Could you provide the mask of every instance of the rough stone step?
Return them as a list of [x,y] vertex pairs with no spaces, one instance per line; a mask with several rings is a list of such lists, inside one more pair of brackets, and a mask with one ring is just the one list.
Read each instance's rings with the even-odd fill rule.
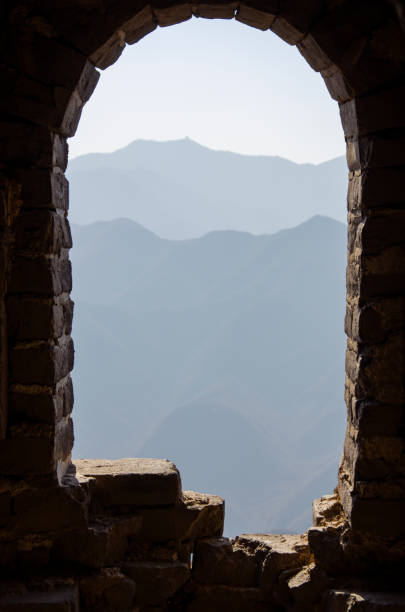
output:
[[126,458],[117,460],[96,459],[92,460],[83,459],[74,461],[79,482],[81,476],[87,479],[94,479],[91,488],[92,499],[103,508],[112,508],[120,506],[154,506],[174,504],[181,499],[181,482],[179,473],[175,465],[167,460],[153,459]]
[[374,593],[368,592],[340,590],[334,590],[329,593],[327,601],[326,612],[405,612],[405,593],[400,594],[379,592]]
[[15,612],[19,611],[30,612],[79,612],[79,600],[77,587],[65,587],[50,590],[38,591],[28,591],[21,593],[13,593],[5,594],[0,596],[0,612]]

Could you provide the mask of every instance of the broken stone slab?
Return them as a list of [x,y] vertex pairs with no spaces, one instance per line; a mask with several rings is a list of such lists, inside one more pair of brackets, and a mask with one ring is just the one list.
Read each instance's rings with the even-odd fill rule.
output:
[[136,603],[142,607],[158,605],[163,603],[177,592],[189,578],[190,574],[190,570],[187,564],[176,561],[167,562],[128,561],[123,567],[123,572],[136,583]]
[[259,565],[254,554],[245,548],[239,546],[231,540],[227,538],[211,538],[207,539],[201,539],[196,542],[193,559],[192,575],[194,580],[200,583],[211,584],[219,584],[237,587],[257,587],[259,576]]
[[198,493],[191,491],[183,491],[183,500],[174,506],[162,508],[148,508],[140,510],[143,521],[138,538],[156,542],[162,542],[172,540],[191,540],[204,537],[213,537],[222,535],[224,520],[224,500],[218,496]]
[[349,612],[353,611],[366,612],[403,612],[405,609],[405,594],[400,594],[379,592],[375,593],[357,591],[353,592],[344,590],[332,590],[327,597],[326,612]]
[[167,460],[153,459],[126,458],[117,460],[91,459],[83,459],[74,461],[78,475],[88,478],[95,478],[95,483],[92,495],[99,504],[105,508],[120,506],[150,506],[176,504],[181,498],[181,481],[179,473],[175,465]]
[[16,612],[20,611],[29,612],[79,612],[78,588],[74,586],[69,587],[65,587],[52,590],[34,591],[28,591],[20,593],[11,593],[0,596],[0,612]]
[[307,535],[283,534],[244,534],[236,538],[235,543],[240,547],[249,550],[262,560],[261,574],[259,581],[259,586],[266,590],[271,589],[278,575],[283,571],[302,567],[309,561],[310,553],[308,543]]

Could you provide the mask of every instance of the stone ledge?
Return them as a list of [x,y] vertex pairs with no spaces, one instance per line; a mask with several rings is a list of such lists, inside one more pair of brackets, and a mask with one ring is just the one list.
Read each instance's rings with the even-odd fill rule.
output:
[[326,612],[347,612],[351,611],[372,612],[403,612],[405,609],[405,594],[384,593],[380,592],[373,593],[356,591],[352,592],[344,590],[334,590],[329,593],[327,601]]
[[73,461],[78,475],[95,479],[92,495],[103,507],[126,506],[150,506],[175,504],[181,500],[181,482],[179,473],[175,465],[167,460],[153,459],[126,458],[117,460],[93,459],[85,459]]

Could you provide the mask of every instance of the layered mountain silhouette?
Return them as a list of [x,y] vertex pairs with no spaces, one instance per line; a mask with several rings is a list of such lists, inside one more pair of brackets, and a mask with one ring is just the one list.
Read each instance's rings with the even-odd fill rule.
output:
[[186,239],[200,236],[215,230],[247,231],[254,234],[273,233],[283,228],[295,226],[317,214],[322,214],[346,222],[347,168],[345,158],[341,157],[321,164],[296,164],[280,157],[268,156],[251,156],[209,149],[187,139],[162,142],[138,140],[113,153],[94,153],[78,157],[69,163],[68,176],[71,181],[70,217],[73,222],[83,224],[125,217],[137,221],[161,237],[171,239]]
[[75,395],[76,457],[154,456],[173,460],[181,471],[184,487],[219,494],[227,498],[226,531],[228,535],[249,531],[297,531],[309,526],[312,498],[332,491],[336,483],[337,466],[344,436],[345,410],[343,399],[345,338],[343,331],[345,293],[346,225],[324,216],[316,216],[298,226],[269,235],[254,235],[244,232],[216,231],[195,239],[180,241],[162,239],[132,220],[120,219],[73,227],[74,247],[72,251],[75,309],[73,336],[77,352],[74,373]]

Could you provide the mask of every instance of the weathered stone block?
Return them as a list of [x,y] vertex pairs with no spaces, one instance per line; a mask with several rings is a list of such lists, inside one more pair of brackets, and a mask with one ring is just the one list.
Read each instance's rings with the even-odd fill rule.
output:
[[212,538],[197,540],[194,552],[192,575],[194,580],[200,583],[211,584],[220,584],[237,587],[257,587],[259,579],[259,562],[249,550],[239,546],[231,540],[227,538]]
[[27,164],[37,167],[42,167],[51,168],[54,164],[55,159],[54,152],[54,137],[48,128],[24,123],[10,122],[2,121],[0,124],[0,149],[2,152],[2,158],[4,162],[23,166]]
[[349,611],[374,612],[402,612],[405,608],[405,596],[402,594],[374,592],[334,590],[329,593],[327,600],[325,612],[345,612]]
[[261,30],[268,30],[273,23],[275,19],[275,15],[269,12],[266,12],[262,10],[259,10],[251,6],[241,3],[239,7],[235,16],[236,20]]
[[99,612],[109,612],[113,610],[128,612],[134,610],[133,606],[136,587],[133,581],[126,577],[116,568],[106,568],[99,574],[95,575],[91,575],[82,579],[79,586],[80,590],[80,597],[84,604],[86,609]]
[[324,592],[330,585],[330,578],[319,568],[313,563],[311,563],[289,579],[287,583],[289,595],[292,603],[292,607],[303,612],[313,612],[320,609],[321,600]]
[[56,554],[59,560],[73,562],[88,567],[99,568],[120,563],[124,557],[128,543],[128,536],[135,536],[139,531],[142,521],[141,517],[132,516],[130,517],[102,517],[94,519],[87,530],[78,532],[66,533],[58,542],[56,548]]
[[216,496],[202,494],[190,491],[183,491],[183,500],[174,506],[159,508],[149,508],[141,510],[143,524],[138,537],[155,542],[163,542],[171,540],[192,540],[196,538],[221,536],[224,522],[224,502],[222,498]]
[[125,31],[122,29],[117,30],[119,31],[114,32],[110,38],[90,56],[90,61],[97,67],[103,70],[115,63],[122,53],[125,47]]
[[48,210],[38,211],[31,211],[21,212],[17,219],[15,226],[15,248],[24,253],[30,253],[37,256],[40,254],[55,254],[59,255],[62,248],[66,248],[70,249],[72,245],[72,239],[69,224],[65,216]]
[[69,266],[65,264],[63,266],[56,257],[48,257],[45,256],[34,259],[30,259],[21,257],[17,257],[13,262],[9,287],[10,294],[17,294],[25,293],[40,294],[44,296],[51,296],[58,295],[64,291],[71,291],[67,288],[71,285],[71,274],[69,277]]
[[277,576],[283,571],[288,569],[299,568],[309,561],[309,549],[306,535],[272,534],[245,534],[237,537],[235,542],[249,550],[255,552],[263,557],[262,569],[259,583],[260,587],[266,590],[271,589]]
[[123,565],[123,572],[135,582],[137,587],[136,594],[136,603],[142,607],[147,605],[152,606],[164,603],[168,598],[173,596],[183,585],[188,580],[190,573],[189,567],[185,564],[176,561],[172,562],[147,562],[129,561]]
[[337,494],[326,495],[313,501],[312,506],[312,518],[314,527],[318,527],[330,525],[332,523],[340,522],[342,518],[342,508],[339,500]]
[[67,418],[63,418],[57,422],[55,429],[54,454],[55,460],[64,460],[70,457],[74,442],[73,423],[72,418],[68,417]]
[[27,418],[34,421],[42,421],[48,423],[53,423],[56,415],[62,414],[62,402],[58,402],[58,398],[53,395],[51,388],[44,388],[41,393],[38,389],[32,390],[30,386],[25,389],[21,388],[17,391],[12,391],[9,396],[9,402],[10,418],[12,422],[16,418]]
[[145,36],[154,30],[157,26],[156,18],[149,3],[141,11],[122,25],[122,28],[125,33],[125,39],[127,44],[133,44],[137,42]]
[[208,609],[211,612],[224,612],[225,610],[235,612],[277,612],[280,608],[271,604],[261,590],[256,588],[244,588],[232,587],[221,585],[197,585],[194,588],[187,607],[188,612],[206,612]]
[[61,210],[66,211],[68,207],[69,184],[63,172],[39,168],[30,168],[16,171],[16,179],[21,185],[21,196],[23,208],[44,208],[52,210]]
[[26,437],[22,438],[9,438],[0,440],[0,463],[2,466],[2,473],[7,475],[42,474],[51,474],[54,468],[53,457],[53,446],[52,439],[48,438],[35,437],[33,438]]
[[[357,98],[345,103],[340,106],[340,113],[346,138],[351,138],[393,128],[405,127],[405,119],[402,110],[405,91],[404,85],[391,89],[385,89],[379,92]],[[383,107],[384,112],[380,112]]]
[[11,593],[0,596],[0,612],[15,612],[19,611],[34,612],[79,612],[78,588],[74,586],[67,586],[54,589],[45,588],[41,590],[26,591],[21,593]]
[[22,343],[13,348],[10,353],[10,381],[15,383],[45,385],[51,385],[63,378],[73,369],[74,353],[73,341],[71,339],[59,346],[47,341],[39,341],[31,343]]
[[85,506],[71,495],[69,488],[60,486],[55,482],[49,482],[37,488],[23,488],[14,496],[15,530],[19,533],[53,533],[58,534],[64,531],[68,532],[77,531],[84,532],[87,528],[87,519]]
[[164,27],[176,24],[187,20],[192,17],[191,3],[180,3],[176,4],[164,2],[157,0],[153,0],[152,5],[154,14],[160,27]]
[[96,480],[94,496],[103,507],[126,506],[146,506],[174,504],[181,499],[181,483],[179,473],[175,465],[167,460],[130,458],[117,460],[78,460],[74,462],[78,474],[88,477],[94,477]]
[[281,38],[286,42],[291,45],[296,45],[303,37],[303,33],[298,30],[283,17],[278,15],[275,20],[272,24],[270,29]]
[[233,19],[238,6],[238,2],[227,2],[227,1],[219,3],[201,2],[197,2],[193,3],[192,8],[194,16],[199,17],[210,19],[216,19],[214,18],[225,19]]

